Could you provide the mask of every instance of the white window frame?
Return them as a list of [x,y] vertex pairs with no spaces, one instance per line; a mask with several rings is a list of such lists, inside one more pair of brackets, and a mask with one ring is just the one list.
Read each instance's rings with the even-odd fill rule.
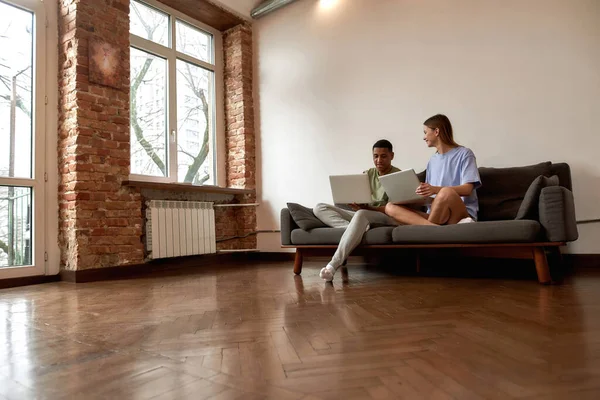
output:
[[30,187],[32,191],[32,229],[33,233],[32,250],[32,265],[0,268],[0,279],[41,275],[46,274],[46,245],[45,241],[46,235],[46,215],[47,211],[45,203],[46,197],[45,171],[46,165],[46,132],[45,128],[46,112],[46,36],[47,19],[44,3],[39,0],[1,0],[5,3],[33,12],[34,16],[33,23],[34,30],[33,35],[33,68],[35,73],[32,84],[32,103],[33,107],[32,118],[32,178],[20,178],[0,177],[0,185],[8,185],[24,187]]
[[[177,128],[176,60],[180,59],[214,72],[214,84],[210,99],[214,105],[213,114],[214,124],[212,158],[215,173],[214,184],[218,186],[225,186],[226,182],[225,171],[225,150],[223,65],[222,36],[221,32],[155,0],[136,0],[169,15],[169,39],[170,47],[164,46],[139,36],[130,33],[130,47],[161,57],[167,61],[167,108],[166,112],[168,140],[167,160],[168,164],[168,176],[163,177],[135,174],[130,174],[130,180],[151,182],[178,183],[177,146]],[[213,45],[212,64],[193,57],[177,50],[176,35],[176,19],[212,35]],[[132,137],[132,141],[136,139]]]

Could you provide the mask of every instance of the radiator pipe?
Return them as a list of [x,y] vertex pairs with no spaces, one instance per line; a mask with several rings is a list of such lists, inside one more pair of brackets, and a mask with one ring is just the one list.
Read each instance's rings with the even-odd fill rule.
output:
[[213,207],[234,207],[251,206],[257,206],[260,204],[258,203],[243,203],[239,204],[213,204]]
[[575,222],[578,224],[582,224],[595,223],[600,222],[600,219],[597,218],[595,219],[579,220]]
[[217,243],[238,239],[242,239],[250,236],[259,234],[260,233],[279,233],[282,231],[278,230],[256,230],[258,231],[253,231],[248,233],[244,235],[242,235],[227,237],[217,238],[216,241]]

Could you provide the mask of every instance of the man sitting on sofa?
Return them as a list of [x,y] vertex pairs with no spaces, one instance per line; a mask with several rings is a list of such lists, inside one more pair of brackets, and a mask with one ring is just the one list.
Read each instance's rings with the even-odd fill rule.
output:
[[364,234],[370,229],[371,225],[386,226],[395,226],[399,225],[394,219],[385,214],[385,207],[388,201],[388,197],[379,180],[380,176],[401,170],[391,165],[394,156],[392,144],[386,140],[379,140],[373,146],[372,150],[375,167],[365,171],[369,177],[372,202],[368,205],[351,205],[353,211],[343,209],[332,205],[320,203],[314,207],[313,212],[323,223],[333,228],[346,228],[335,253],[330,262],[320,272],[320,277],[326,281],[331,281],[337,269],[343,264],[350,254],[361,242]]

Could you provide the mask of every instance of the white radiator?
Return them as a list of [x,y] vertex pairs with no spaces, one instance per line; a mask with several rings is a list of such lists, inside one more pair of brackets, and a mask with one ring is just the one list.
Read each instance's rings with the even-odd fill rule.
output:
[[147,202],[146,217],[146,247],[150,258],[155,259],[182,256],[216,253],[215,219],[213,205],[209,202],[152,200]]

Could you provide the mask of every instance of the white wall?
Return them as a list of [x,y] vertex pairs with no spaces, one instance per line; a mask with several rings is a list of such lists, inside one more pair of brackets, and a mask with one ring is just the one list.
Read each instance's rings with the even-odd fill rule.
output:
[[[359,172],[371,166],[370,146],[379,138],[389,138],[396,147],[395,166],[422,170],[432,152],[422,143],[422,121],[437,112],[446,113],[454,124],[456,141],[474,150],[479,166],[507,166],[526,165],[548,160],[569,162],[572,169],[578,219],[600,218],[600,165],[597,154],[600,148],[600,1],[596,0],[376,0],[338,0],[334,8],[324,9],[317,0],[301,0],[255,22],[257,154],[259,199],[258,216],[259,229],[279,229],[279,210],[289,201],[310,205],[322,201],[331,202],[328,174]],[[581,226],[581,240],[570,246],[570,252],[600,253],[600,223]],[[280,251],[279,234],[260,234],[259,249],[266,251]]]

